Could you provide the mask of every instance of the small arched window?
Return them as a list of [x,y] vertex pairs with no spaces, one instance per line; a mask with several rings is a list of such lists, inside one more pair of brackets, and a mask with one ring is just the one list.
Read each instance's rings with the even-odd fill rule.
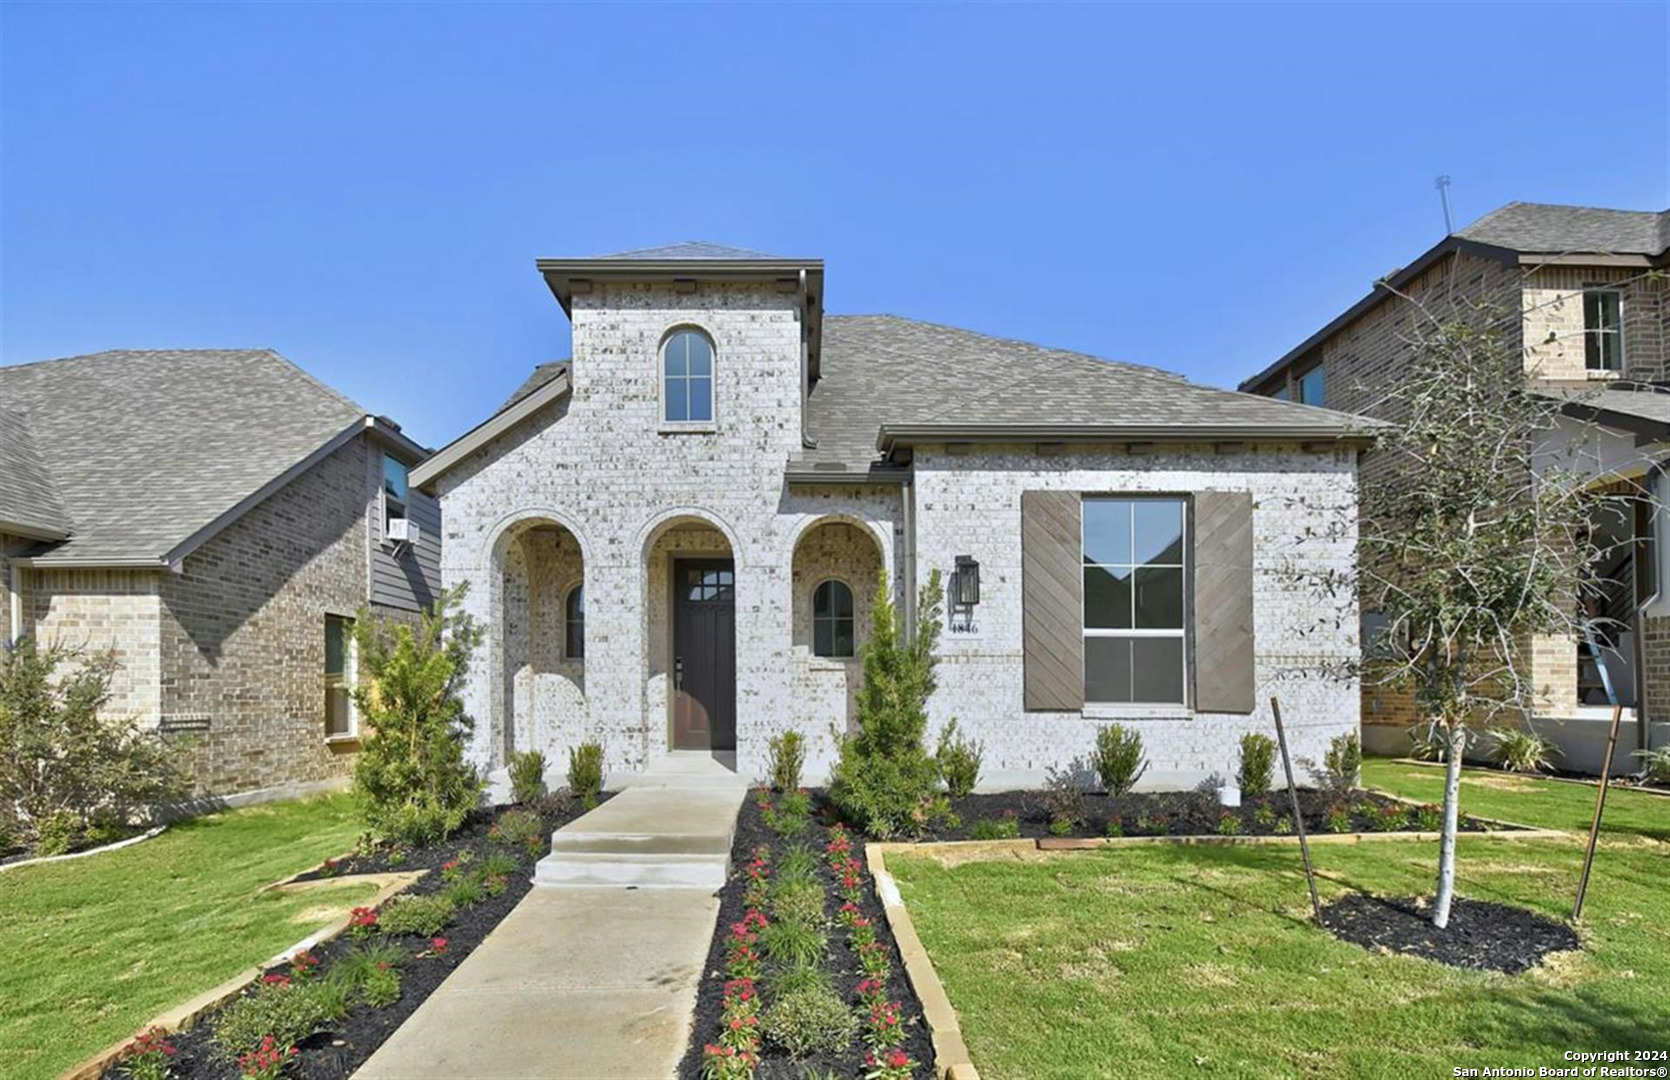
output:
[[585,615],[583,589],[583,585],[576,585],[567,595],[565,606],[565,658],[572,660],[584,659],[584,621]]
[[831,579],[823,582],[816,587],[813,594],[813,654],[820,657],[849,658],[855,654],[855,639],[853,597],[850,587],[843,582]]
[[700,423],[713,421],[713,387],[714,353],[710,339],[695,329],[684,329],[671,334],[663,348],[662,400],[664,421],[670,423]]

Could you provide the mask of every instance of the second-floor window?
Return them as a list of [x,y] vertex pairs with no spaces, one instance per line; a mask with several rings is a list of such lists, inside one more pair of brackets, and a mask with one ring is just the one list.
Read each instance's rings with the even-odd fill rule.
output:
[[1623,367],[1623,349],[1621,307],[1621,292],[1613,289],[1591,289],[1584,292],[1585,366],[1589,371],[1621,371]]
[[663,348],[662,396],[663,420],[668,423],[707,423],[713,420],[713,390],[714,352],[710,339],[694,329],[681,329],[670,336]]
[[409,493],[407,467],[386,453],[383,457],[383,489],[384,524],[383,537],[389,537],[389,522],[406,519],[407,515]]

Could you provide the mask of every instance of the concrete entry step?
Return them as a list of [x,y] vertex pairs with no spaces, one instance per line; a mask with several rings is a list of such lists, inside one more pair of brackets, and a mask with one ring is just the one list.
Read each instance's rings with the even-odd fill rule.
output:
[[627,784],[605,804],[554,832],[551,852],[535,867],[534,884],[549,887],[592,887],[599,886],[717,890],[725,882],[737,810],[747,785],[705,754],[658,764],[641,775],[659,782]]

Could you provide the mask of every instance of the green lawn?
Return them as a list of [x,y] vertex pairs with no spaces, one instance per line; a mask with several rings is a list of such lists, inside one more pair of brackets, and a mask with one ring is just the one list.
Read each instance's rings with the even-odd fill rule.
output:
[[258,893],[258,888],[350,848],[359,830],[346,795],[230,811],[178,825],[157,838],[120,851],[62,863],[19,868],[0,875],[0,985],[0,1077],[50,1077],[127,1034],[153,1016],[276,954],[371,893],[371,886],[346,884],[300,894]]
[[[1408,957],[1372,954],[1313,928],[1296,847],[1137,846],[1092,853],[945,866],[917,855],[887,859],[961,1020],[976,1066],[987,1077],[1213,1076],[1448,1076],[1455,1067],[1562,1065],[1565,1050],[1664,1049],[1670,1025],[1670,848],[1660,840],[1670,801],[1621,792],[1619,829],[1600,852],[1582,930],[1587,948],[1520,977],[1464,972]],[[1465,838],[1458,849],[1460,890],[1465,896],[1521,904],[1561,918],[1569,913],[1583,850],[1577,841]],[[1325,899],[1350,889],[1386,894],[1430,893],[1436,858],[1435,843],[1381,842],[1314,848]],[[1592,788],[1515,778],[1527,793],[1469,783],[1469,809],[1534,824],[1587,824]],[[1430,798],[1425,772],[1378,761],[1369,767],[1371,782],[1413,797]]]
[[[1550,781],[1489,769],[1468,768],[1463,771],[1461,798],[1462,811],[1536,826],[1580,832],[1586,836],[1591,822],[1596,795],[1596,787]],[[1602,834],[1636,834],[1670,842],[1670,797],[1615,787],[1609,789]],[[1364,784],[1396,795],[1435,803],[1442,802],[1444,770],[1437,766],[1414,765],[1387,759],[1370,758],[1364,761]]]

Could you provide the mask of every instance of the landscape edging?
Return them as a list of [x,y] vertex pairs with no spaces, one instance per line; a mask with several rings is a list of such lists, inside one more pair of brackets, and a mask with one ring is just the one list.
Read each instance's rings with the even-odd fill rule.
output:
[[[119,1040],[58,1076],[57,1080],[96,1080],[121,1057],[122,1053],[135,1036],[153,1028],[172,1033],[190,1029],[206,1014],[233,998],[258,980],[267,969],[288,962],[298,953],[334,939],[347,930],[353,917],[350,912],[290,946],[270,959],[233,977],[222,984],[160,1014]],[[428,870],[391,874],[377,874],[321,879],[316,884],[337,884],[356,881],[383,882],[382,887],[364,906],[377,907],[424,876]],[[260,890],[289,887],[294,883],[286,879]],[[302,884],[306,888],[316,883],[310,881]]]
[[84,858],[128,847],[153,838],[166,831],[169,825],[165,823],[154,827],[141,834],[108,844],[80,851],[51,856],[43,856],[16,861],[0,865],[0,872],[11,870],[27,866],[48,864]]

